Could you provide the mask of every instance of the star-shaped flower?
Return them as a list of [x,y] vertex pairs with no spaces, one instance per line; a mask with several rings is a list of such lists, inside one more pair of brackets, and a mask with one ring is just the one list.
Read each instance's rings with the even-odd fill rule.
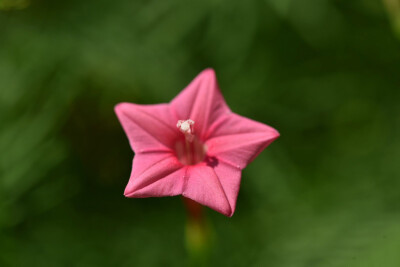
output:
[[227,216],[232,216],[235,210],[240,185],[242,169],[257,156],[260,152],[280,135],[273,127],[240,116],[232,112],[227,105],[218,87],[215,74],[212,69],[206,69],[197,76],[185,89],[168,104],[142,105],[127,103],[120,103],[115,107],[115,111],[128,137],[131,146],[135,154],[130,179],[124,193],[126,197],[138,198],[182,195],[219,212]]

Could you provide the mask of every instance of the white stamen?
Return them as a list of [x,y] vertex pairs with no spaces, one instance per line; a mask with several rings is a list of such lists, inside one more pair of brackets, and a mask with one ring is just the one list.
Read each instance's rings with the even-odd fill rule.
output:
[[178,120],[177,125],[177,129],[178,127],[180,131],[185,134],[186,139],[191,142],[193,139],[194,138],[193,133],[193,126],[195,122],[193,120],[187,119],[189,120]]

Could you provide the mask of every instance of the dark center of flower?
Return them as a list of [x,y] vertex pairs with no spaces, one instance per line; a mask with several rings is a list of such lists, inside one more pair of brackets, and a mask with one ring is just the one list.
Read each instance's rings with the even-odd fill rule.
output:
[[190,120],[179,120],[177,124],[177,128],[183,133],[182,137],[177,141],[175,145],[175,149],[177,157],[182,164],[187,165],[194,165],[204,160],[206,153],[206,148],[204,144],[196,137],[194,130],[194,121],[189,119]]

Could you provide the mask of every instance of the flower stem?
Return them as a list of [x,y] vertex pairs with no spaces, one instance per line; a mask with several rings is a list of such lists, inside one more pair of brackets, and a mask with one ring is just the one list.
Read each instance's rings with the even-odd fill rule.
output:
[[190,266],[206,266],[208,261],[212,243],[212,238],[210,224],[206,218],[203,206],[192,200],[187,198],[183,197],[183,201],[185,205],[187,213],[187,219],[185,233],[186,242],[186,246],[189,256]]

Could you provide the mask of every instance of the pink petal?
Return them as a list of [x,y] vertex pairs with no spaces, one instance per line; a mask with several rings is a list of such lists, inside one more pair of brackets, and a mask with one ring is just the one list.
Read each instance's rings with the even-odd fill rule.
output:
[[208,149],[207,154],[215,157],[219,160],[231,165],[233,167],[243,169],[249,163],[264,149],[274,140],[279,137],[279,133],[273,128],[264,124],[251,120],[233,113],[223,117],[212,126],[211,126],[208,134],[206,144]]
[[231,207],[224,190],[214,170],[210,167],[202,164],[197,164],[199,165],[185,167],[187,168],[187,172],[185,176],[187,180],[182,195],[195,201],[199,203],[207,206],[227,216],[232,216],[232,211]]
[[230,112],[229,107],[227,106],[218,86],[214,70],[210,69],[207,69],[202,72],[177,96],[170,103],[172,109],[176,114],[176,120],[183,120],[190,119],[195,121],[194,128],[195,134],[202,140],[204,140],[203,136],[209,126],[213,124],[222,114],[226,114]]
[[149,152],[147,153],[140,153],[135,155],[130,179],[124,194],[128,197],[150,197],[171,196],[178,195],[182,193],[184,178],[184,170],[182,165],[172,153]]
[[115,111],[127,135],[133,150],[137,153],[144,151],[171,151],[176,141],[179,137],[178,132],[176,129],[176,122],[173,118],[168,104],[148,105],[139,105],[128,103],[122,103],[115,106]]
[[221,161],[216,164],[217,165],[213,168],[222,186],[229,203],[231,209],[231,213],[227,216],[232,216],[235,211],[237,199],[240,187],[241,179],[241,170]]

